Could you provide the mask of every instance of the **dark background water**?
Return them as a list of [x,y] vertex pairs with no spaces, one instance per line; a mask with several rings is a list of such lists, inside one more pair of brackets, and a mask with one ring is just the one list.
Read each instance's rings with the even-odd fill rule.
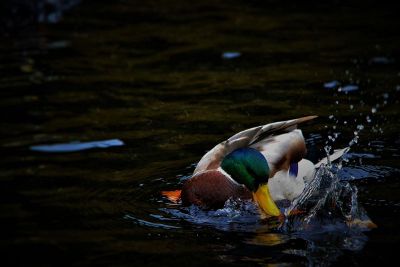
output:
[[[306,3],[291,1],[103,1],[53,1],[61,5],[41,5],[44,1],[21,1],[5,1],[1,4],[0,83],[1,140],[0,205],[2,266],[141,265],[151,266],[204,265],[212,264],[240,266],[275,264],[302,265],[350,265],[383,264],[396,261],[400,240],[399,120],[400,68],[400,21],[398,6],[380,1],[313,1]],[[180,188],[182,178],[190,175],[201,156],[217,143],[238,131],[257,125],[312,114],[320,115],[318,119],[302,127],[312,153],[319,154],[329,137],[336,132],[340,134],[335,142],[328,142],[335,148],[346,147],[360,124],[364,127],[341,176],[358,187],[360,202],[378,228],[347,239],[334,231],[315,237],[261,230],[243,231],[228,231],[175,218],[168,228],[161,224],[165,209],[171,207],[160,195],[160,191]],[[123,139],[125,146],[68,153],[48,154],[29,150],[31,145],[110,139]],[[333,80],[358,86],[358,90],[347,93],[325,88],[323,84]],[[240,57],[225,60],[222,56],[227,51],[240,52]]]

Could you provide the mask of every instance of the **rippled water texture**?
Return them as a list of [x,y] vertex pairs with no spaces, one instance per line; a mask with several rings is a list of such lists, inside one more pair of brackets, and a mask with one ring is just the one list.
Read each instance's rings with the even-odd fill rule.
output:
[[[400,61],[399,8],[379,1],[331,1],[313,1],[307,4],[290,1],[133,1],[22,1],[5,0],[0,5],[0,110],[2,115],[0,131],[1,169],[0,174],[1,266],[64,266],[87,265],[120,266],[262,266],[269,265],[308,266],[333,265],[356,266],[371,264],[378,266],[396,262],[400,241],[400,142],[399,131]],[[170,202],[159,193],[165,190],[177,190],[189,178],[202,155],[220,141],[243,129],[270,122],[314,114],[320,117],[302,126],[308,149],[307,159],[317,162],[328,151],[351,146],[351,150],[339,164],[321,169],[306,201],[297,203],[297,208],[307,208],[308,213],[289,218],[282,225],[260,219],[256,208],[252,202],[230,201],[221,210],[207,211]],[[378,228],[368,230],[348,223],[349,219],[372,219]],[[326,211],[326,205],[334,208],[332,214]]]

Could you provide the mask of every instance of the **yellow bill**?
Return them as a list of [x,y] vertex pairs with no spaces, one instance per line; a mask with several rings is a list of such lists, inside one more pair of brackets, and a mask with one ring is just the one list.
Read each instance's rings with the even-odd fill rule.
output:
[[265,213],[269,216],[278,216],[280,215],[280,211],[273,200],[272,200],[267,184],[262,184],[264,185],[260,185],[256,192],[252,194],[254,198],[257,202],[262,211]]

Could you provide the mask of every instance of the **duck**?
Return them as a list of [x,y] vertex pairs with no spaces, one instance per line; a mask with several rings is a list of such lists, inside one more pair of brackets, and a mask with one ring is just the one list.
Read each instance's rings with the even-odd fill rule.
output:
[[302,132],[297,125],[318,118],[314,115],[283,121],[275,122],[247,129],[235,134],[226,140],[218,144],[204,155],[198,163],[191,177],[184,182],[181,190],[165,191],[161,193],[173,202],[181,200],[183,206],[195,205],[207,209],[215,209],[222,208],[228,199],[251,199],[257,204],[262,214],[266,217],[282,217],[282,210],[276,205],[282,201],[293,202],[302,193],[307,183],[314,179],[316,171],[321,165],[340,158],[348,149],[336,150],[329,158],[325,158],[316,164],[305,158],[307,151],[305,140]]

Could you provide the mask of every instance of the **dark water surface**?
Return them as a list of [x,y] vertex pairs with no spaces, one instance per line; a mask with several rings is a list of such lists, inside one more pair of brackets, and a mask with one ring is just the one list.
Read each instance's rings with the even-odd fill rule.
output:
[[[400,56],[400,21],[397,8],[379,3],[355,1],[347,5],[312,3],[306,5],[273,1],[175,1],[120,1],[85,1],[63,13],[59,23],[36,23],[34,18],[25,20],[15,15],[6,16],[10,22],[2,30],[0,49],[1,170],[0,174],[1,266],[64,266],[87,265],[124,266],[203,266],[213,264],[232,266],[299,265],[348,265],[385,264],[397,259],[400,240],[400,138],[399,134]],[[338,176],[358,188],[358,201],[378,227],[370,231],[355,231],[330,223],[322,223],[316,231],[276,231],[256,218],[254,207],[235,203],[211,214],[191,209],[184,210],[161,197],[160,191],[179,189],[184,179],[189,177],[201,156],[214,145],[238,131],[261,124],[313,114],[320,115],[318,119],[301,127],[309,145],[309,158],[318,158],[326,144],[336,148],[347,147],[357,131],[357,138]],[[60,143],[101,141],[112,139],[122,140],[118,146],[90,143],[93,147],[69,153],[50,153],[29,150],[31,146]]]

